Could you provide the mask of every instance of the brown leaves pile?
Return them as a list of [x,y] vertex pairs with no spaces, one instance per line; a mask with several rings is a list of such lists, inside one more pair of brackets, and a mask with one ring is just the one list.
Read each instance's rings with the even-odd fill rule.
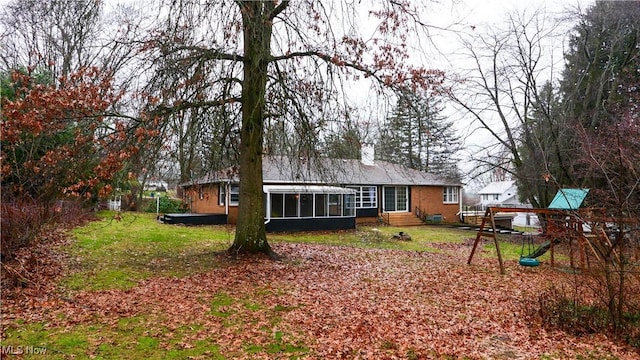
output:
[[[205,273],[186,278],[152,278],[132,289],[121,291],[80,292],[65,300],[58,299],[54,305],[35,304],[10,298],[9,316],[4,317],[3,329],[17,318],[46,321],[53,327],[97,321],[115,326],[119,318],[141,314],[155,321],[148,326],[169,329],[158,336],[171,336],[171,330],[185,325],[202,324],[201,330],[183,339],[182,346],[187,349],[200,339],[209,339],[220,345],[220,352],[234,358],[282,358],[283,354],[246,354],[242,347],[249,343],[263,346],[273,341],[274,333],[285,334],[285,342],[310,348],[303,357],[314,359],[382,359],[407,358],[532,359],[547,355],[551,358],[574,358],[579,354],[610,354],[622,359],[638,359],[638,350],[619,344],[603,335],[575,336],[543,328],[532,312],[538,293],[550,284],[565,279],[568,275],[544,266],[535,269],[518,267],[514,262],[508,263],[509,273],[504,276],[499,275],[496,262],[479,259],[472,267],[464,264],[469,248],[464,244],[441,254],[299,244],[275,244],[274,249],[286,259],[276,262],[260,257],[230,258],[223,254],[215,255],[211,262],[223,265]],[[236,300],[217,308],[229,317],[212,315],[211,303],[220,293]]]

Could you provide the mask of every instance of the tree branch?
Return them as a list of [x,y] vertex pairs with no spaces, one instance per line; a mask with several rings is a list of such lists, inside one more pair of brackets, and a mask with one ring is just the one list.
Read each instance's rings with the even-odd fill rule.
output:
[[222,52],[215,50],[193,45],[184,45],[182,46],[178,46],[167,50],[163,46],[162,50],[161,50],[164,56],[174,53],[182,51],[188,51],[196,53],[201,57],[206,60],[224,60],[241,62],[244,61],[244,56],[237,54],[231,54]]

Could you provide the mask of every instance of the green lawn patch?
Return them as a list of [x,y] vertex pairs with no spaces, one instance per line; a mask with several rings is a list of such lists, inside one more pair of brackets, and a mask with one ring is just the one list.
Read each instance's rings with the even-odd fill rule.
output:
[[225,359],[214,339],[199,340],[190,342],[188,346],[184,346],[184,340],[195,335],[202,327],[198,325],[188,326],[183,326],[170,330],[161,325],[154,325],[160,322],[142,316],[121,318],[115,327],[108,326],[103,324],[80,324],[70,328],[48,327],[40,323],[28,324],[18,329],[13,328],[7,329],[7,338],[3,340],[3,346],[17,348],[21,346],[26,349],[25,344],[39,350],[31,355],[25,354],[24,358],[67,359],[72,358],[117,359],[185,359],[194,357],[203,356],[209,359]]
[[169,225],[158,223],[154,214],[138,213],[122,213],[120,221],[115,220],[112,212],[100,212],[101,220],[73,230],[72,234],[78,239],[69,250],[75,266],[74,271],[63,280],[63,284],[73,290],[96,290],[118,288],[122,289],[133,287],[138,281],[154,276],[184,276],[209,270],[217,265],[211,261],[213,253],[223,251],[231,244],[234,234],[229,228],[220,226],[201,226],[193,227]]
[[[139,281],[154,276],[173,276],[180,277],[201,272],[205,272],[218,265],[212,259],[212,254],[226,250],[233,241],[234,233],[231,228],[223,226],[180,226],[157,223],[155,214],[139,213],[120,213],[121,220],[114,220],[115,212],[100,212],[100,220],[71,231],[77,240],[69,250],[71,256],[74,261],[74,269],[63,281],[64,286],[72,290],[126,289],[135,286]],[[432,244],[442,243],[456,243],[469,236],[469,232],[441,226],[426,226],[406,228],[392,227],[365,227],[349,231],[290,233],[268,234],[268,240],[273,243],[283,242],[308,243],[336,246],[347,246],[414,251],[442,252]],[[401,231],[408,233],[412,236],[412,241],[402,241],[392,238]]]

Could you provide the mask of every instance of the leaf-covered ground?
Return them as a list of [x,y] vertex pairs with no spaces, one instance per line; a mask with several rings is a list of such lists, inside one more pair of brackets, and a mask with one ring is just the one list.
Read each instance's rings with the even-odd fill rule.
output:
[[[558,331],[545,330],[535,314],[539,293],[553,283],[566,282],[568,274],[543,266],[534,269],[519,267],[513,262],[507,262],[508,274],[500,276],[495,259],[474,258],[474,265],[465,265],[471,247],[465,243],[447,245],[440,253],[375,249],[305,244],[277,243],[272,246],[284,258],[279,262],[258,256],[233,258],[221,253],[211,255],[212,269],[208,272],[182,277],[152,277],[127,290],[82,291],[63,293],[52,282],[3,295],[2,308],[3,345],[31,341],[54,350],[46,354],[54,358],[66,358],[81,351],[79,358],[122,358],[124,351],[146,351],[147,358],[360,359],[638,359],[638,349],[625,346],[600,334],[577,337]],[[34,327],[49,334],[49,338],[27,340],[27,333],[37,332]],[[54,272],[64,273],[64,266],[46,264]],[[67,337],[51,345],[55,336]]]

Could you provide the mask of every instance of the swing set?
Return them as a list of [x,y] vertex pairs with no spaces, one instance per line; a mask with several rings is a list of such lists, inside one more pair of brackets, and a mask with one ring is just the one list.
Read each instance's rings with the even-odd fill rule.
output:
[[[562,241],[568,241],[570,247],[574,239],[579,243],[581,259],[584,259],[584,244],[587,242],[583,233],[583,223],[575,213],[586,197],[589,189],[561,189],[556,195],[548,208],[526,208],[488,207],[485,212],[470,255],[466,264],[470,265],[482,237],[491,238],[494,242],[500,267],[501,274],[505,274],[504,262],[497,237],[497,233],[495,221],[495,215],[500,212],[514,212],[535,213],[543,216],[546,222],[546,230],[544,236],[548,239],[536,247],[531,233],[522,236],[522,244],[520,254],[519,265],[529,267],[535,267],[540,265],[539,257],[550,251],[551,259],[551,267],[555,266],[554,247]],[[573,265],[573,251],[571,251],[571,262]]]

